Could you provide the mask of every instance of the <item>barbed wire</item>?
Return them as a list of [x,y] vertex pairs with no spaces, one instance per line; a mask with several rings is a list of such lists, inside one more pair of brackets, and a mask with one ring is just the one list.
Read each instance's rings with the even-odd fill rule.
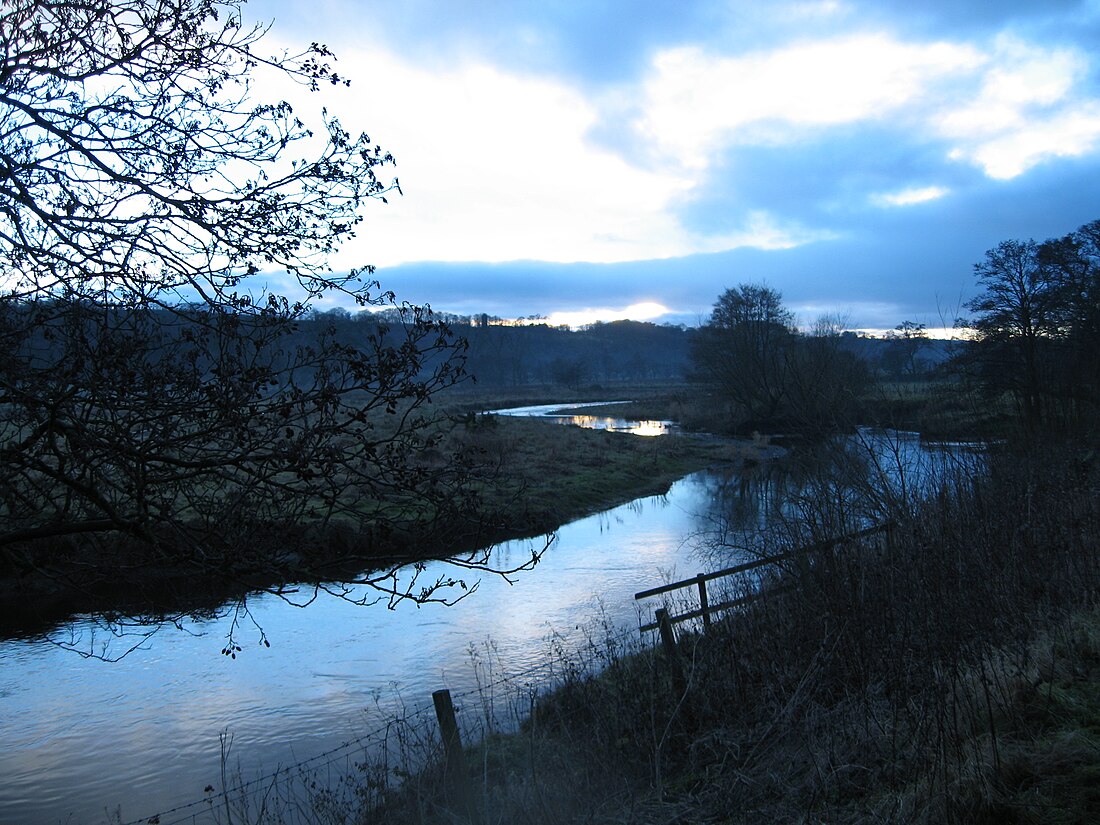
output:
[[[211,792],[202,798],[135,819],[121,822],[117,825],[177,825],[189,821],[195,822],[200,814],[228,800],[249,794],[258,787],[268,788],[274,783],[290,779],[308,770],[321,770],[347,758],[352,749],[367,750],[370,745],[384,742],[394,729],[400,726],[412,727],[414,722],[426,723],[434,720],[434,706],[425,703],[390,718],[383,724],[364,734],[349,739],[334,747],[305,759],[216,792]],[[486,692],[510,685],[530,695],[532,691],[531,678],[537,676],[548,678],[563,671],[563,664],[587,651],[596,652],[597,641],[589,639],[588,644],[567,650],[559,648],[543,661],[519,671],[506,673],[492,680],[453,694],[451,699],[459,701],[475,696],[485,697]],[[615,633],[606,633],[597,642],[610,651],[614,644],[624,645],[633,637],[641,650],[648,645],[637,640],[638,627],[619,627]],[[556,685],[548,681],[533,688],[535,693],[550,693]],[[578,672],[593,676],[599,669],[590,666]],[[607,654],[613,656],[623,655],[620,651]],[[522,680],[528,680],[524,685],[517,685]]]
[[351,738],[330,749],[300,761],[218,792],[209,794],[202,799],[187,803],[150,815],[120,823],[120,825],[144,825],[155,822],[159,825],[174,825],[194,816],[190,815],[166,822],[163,817],[171,815],[200,806],[208,806],[217,800],[236,795],[262,784],[265,785],[277,779],[281,775],[291,775],[309,767],[321,768],[335,763],[339,758],[332,758],[325,762],[321,761],[338,754],[345,754],[353,748],[363,748],[375,741],[380,741],[380,735],[386,733],[396,725],[405,724],[424,715],[429,710],[426,706],[390,719],[383,725],[365,734]]

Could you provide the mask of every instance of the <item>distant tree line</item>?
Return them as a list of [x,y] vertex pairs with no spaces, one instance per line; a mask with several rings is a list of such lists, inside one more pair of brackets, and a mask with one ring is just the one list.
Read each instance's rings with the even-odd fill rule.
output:
[[[597,322],[577,330],[538,322],[538,318],[523,319],[523,323],[500,323],[501,319],[484,315],[463,316],[443,313],[438,316],[455,335],[466,341],[465,368],[483,388],[503,388],[536,385],[551,385],[571,388],[620,383],[683,380],[689,366],[693,332],[680,326],[633,321]],[[340,338],[352,342],[377,325],[388,323],[394,310],[352,313],[339,309],[315,315],[313,320],[331,323]]]

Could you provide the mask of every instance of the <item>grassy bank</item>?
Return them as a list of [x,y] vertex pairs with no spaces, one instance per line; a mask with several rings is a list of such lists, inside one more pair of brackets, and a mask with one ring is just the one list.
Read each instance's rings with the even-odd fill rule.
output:
[[[339,580],[370,568],[474,550],[500,540],[539,535],[579,517],[640,497],[664,492],[681,475],[714,464],[738,462],[759,454],[751,445],[700,437],[652,438],[567,427],[541,420],[478,415],[474,410],[507,406],[515,398],[452,398],[440,419],[443,440],[420,455],[426,478],[438,471],[457,479],[452,507],[445,513],[425,507],[423,500],[398,494],[391,499],[363,503],[377,511],[362,513],[367,530],[339,519],[320,529],[257,524],[239,550],[230,550],[220,564],[192,565],[187,558],[193,547],[145,546],[121,536],[115,541],[86,546],[78,539],[39,544],[30,564],[11,565],[7,575],[0,575],[0,626],[10,633],[38,633],[77,612],[153,617],[213,611],[219,604],[248,592],[300,581]],[[383,523],[384,529],[370,531],[371,522]]]
[[[520,734],[493,737],[467,753],[480,822],[697,823],[1089,823],[1100,821],[1100,654],[1100,471],[1088,457],[1050,443],[1040,450],[991,456],[988,475],[946,476],[935,490],[903,502],[890,543],[817,559],[809,576],[777,571],[797,592],[766,598],[722,621],[706,635],[682,633],[675,665],[656,652],[607,643],[587,654],[601,659],[601,672],[562,661],[554,693],[537,701]],[[447,822],[454,804],[443,777],[429,769],[386,793],[376,790],[355,821]]]
[[861,423],[902,430],[921,432],[925,438],[950,440],[974,438],[978,433],[988,437],[1004,435],[1012,430],[1016,412],[1008,398],[992,399],[984,396],[975,388],[956,378],[949,377],[915,381],[879,381],[860,397],[857,406]]
[[759,461],[766,447],[744,442],[687,435],[648,438],[628,434],[560,425],[535,418],[498,416],[479,417],[453,433],[452,439],[496,470],[480,489],[483,518],[509,537],[538,534],[569,521],[643,496],[663,493],[677,479],[690,472],[718,464],[736,467],[741,461]]

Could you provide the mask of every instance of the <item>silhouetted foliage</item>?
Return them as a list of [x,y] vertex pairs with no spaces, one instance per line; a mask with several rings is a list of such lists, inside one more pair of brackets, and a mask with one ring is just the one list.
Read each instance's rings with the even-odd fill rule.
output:
[[1038,253],[1040,262],[1058,280],[1064,305],[1063,320],[1066,326],[1054,376],[1058,383],[1058,395],[1069,408],[1065,410],[1077,427],[1089,426],[1100,411],[1100,291],[1100,219],[1084,225],[1074,232],[1061,238],[1049,240],[1041,245]]
[[1063,329],[1065,304],[1059,283],[1041,263],[1038,256],[1038,245],[1033,241],[1005,241],[986,253],[985,260],[975,265],[975,275],[984,292],[966,304],[967,308],[979,314],[972,326],[984,345],[986,374],[991,386],[1010,389],[1019,401],[1024,419],[1031,428],[1037,427],[1042,415],[1043,378],[1041,372],[1042,364],[1049,356],[1049,344]]
[[[462,346],[428,308],[399,305],[370,278],[370,266],[340,276],[327,268],[326,257],[355,232],[363,204],[398,187],[380,176],[394,160],[365,135],[353,136],[327,113],[313,130],[284,102],[255,102],[250,88],[264,74],[307,87],[348,82],[331,69],[329,49],[317,43],[301,54],[264,57],[257,49],[263,30],[243,25],[238,0],[91,0],[77,4],[17,0],[0,11],[0,340],[5,356],[0,363],[0,546],[6,575],[71,575],[66,586],[176,571],[202,575],[332,575],[340,564],[388,545],[387,524],[434,524],[460,505],[453,472],[416,459],[439,435],[422,411],[436,391],[463,379]],[[366,304],[391,304],[391,323],[367,326],[352,340],[335,335],[335,322],[298,328],[313,298],[333,291]],[[296,301],[251,285],[261,268],[293,283]],[[337,560],[327,532],[338,527],[360,537]]]
[[789,352],[797,335],[793,326],[793,315],[782,306],[780,292],[762,285],[743,284],[727,290],[717,299],[707,324],[700,328],[693,352],[695,362],[705,380],[717,389],[735,417],[750,424],[774,420],[779,416],[787,390],[784,375]]
[[966,305],[978,315],[970,323],[979,345],[970,356],[990,398],[1007,393],[1014,399],[1024,428],[1033,434],[1042,428],[1087,428],[1096,417],[1100,372],[1096,355],[1100,346],[1100,221],[1095,221],[1060,239],[1053,239],[1040,244],[1033,241],[1005,241],[985,253],[985,260],[975,265],[975,275],[984,291]]
[[891,344],[884,358],[884,368],[891,374],[897,377],[915,377],[923,371],[922,359],[918,357],[922,350],[928,347],[929,343],[925,324],[913,321],[905,320],[886,335]]
[[820,435],[846,424],[856,393],[869,379],[867,365],[842,344],[840,324],[823,318],[809,335],[800,334],[794,326],[793,314],[783,306],[780,292],[762,285],[742,285],[725,291],[716,302],[709,320],[698,332],[693,349],[696,377],[710,388],[715,399],[724,407],[724,426],[739,430],[789,428]]

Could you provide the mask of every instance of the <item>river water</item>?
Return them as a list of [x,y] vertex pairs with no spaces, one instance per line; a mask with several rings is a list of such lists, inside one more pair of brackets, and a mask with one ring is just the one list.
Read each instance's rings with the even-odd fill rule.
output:
[[[702,471],[681,479],[663,496],[647,497],[561,527],[535,568],[509,578],[463,571],[464,580],[478,590],[452,606],[401,604],[359,607],[326,595],[302,609],[269,595],[253,597],[235,635],[243,648],[234,659],[220,655],[231,620],[226,618],[162,628],[117,662],[85,658],[56,644],[75,642],[78,649],[122,653],[135,638],[114,638],[91,620],[74,622],[51,638],[0,642],[0,778],[0,823],[102,822],[114,816],[126,823],[202,799],[207,786],[221,788],[221,733],[232,736],[234,760],[244,778],[320,754],[374,726],[396,706],[430,706],[432,691],[445,687],[461,692],[477,683],[471,652],[490,645],[510,671],[518,672],[545,661],[552,645],[581,645],[585,626],[595,619],[629,628],[639,626],[634,592],[715,567],[713,558],[702,558],[689,538],[714,528],[717,513],[728,513],[731,494],[740,501],[742,524],[765,521],[769,494],[766,483],[745,503],[746,484],[728,474]],[[492,552],[492,564],[502,568],[520,564],[545,545],[544,539],[503,543]],[[432,563],[422,576],[458,574],[445,565]]]

